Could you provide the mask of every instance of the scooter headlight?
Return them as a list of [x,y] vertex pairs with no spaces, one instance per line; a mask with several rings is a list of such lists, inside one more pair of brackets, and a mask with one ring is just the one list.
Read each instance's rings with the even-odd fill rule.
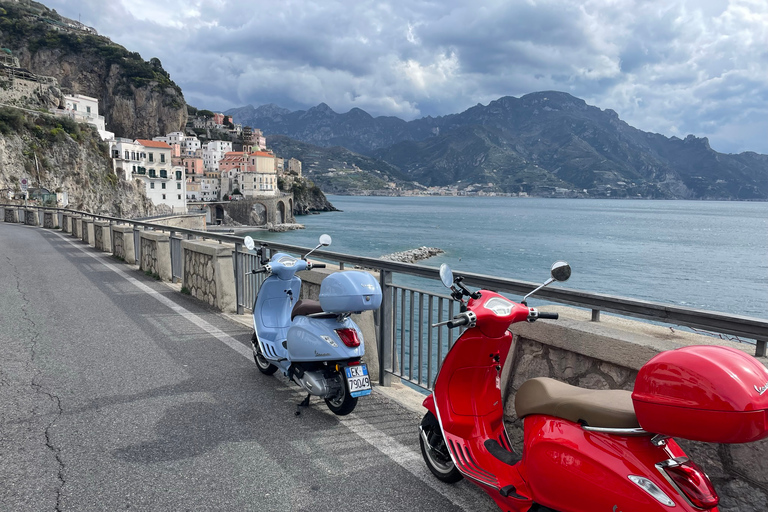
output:
[[510,315],[514,307],[513,303],[507,300],[497,297],[493,297],[484,304],[484,308],[485,308],[491,311],[497,316],[503,317]]

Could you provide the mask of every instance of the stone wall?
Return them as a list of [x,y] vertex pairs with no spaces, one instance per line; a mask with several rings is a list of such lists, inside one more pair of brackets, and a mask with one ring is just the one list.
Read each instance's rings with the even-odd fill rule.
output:
[[109,222],[100,221],[96,221],[93,226],[94,230],[94,245],[96,249],[105,252],[112,252],[111,231],[111,227]]
[[140,252],[139,269],[162,280],[171,281],[170,246],[169,235],[161,232],[142,231],[140,237]]
[[24,214],[25,216],[25,224],[33,226],[39,226],[39,215],[37,209],[26,209]]
[[58,229],[58,213],[55,211],[44,211],[44,220],[43,227],[50,229]]
[[227,312],[236,312],[237,310],[232,259],[233,245],[213,242],[182,240],[183,260],[182,285],[192,296],[212,306]]
[[112,230],[111,235],[114,240],[114,256],[128,264],[135,264],[136,260],[134,246],[134,242],[133,227],[126,225],[112,225]]
[[18,210],[15,208],[4,208],[4,221],[10,223],[18,223]]
[[[617,389],[632,390],[637,373],[641,366],[658,352],[695,344],[728,345],[754,355],[754,346],[728,342],[720,339],[603,315],[600,323],[589,322],[588,313],[570,308],[551,307],[546,309],[560,312],[561,318],[557,321],[514,324],[512,330],[515,335],[508,359],[502,374],[505,396],[505,419],[508,432],[514,446],[521,447],[523,438],[522,421],[515,415],[514,396],[521,383],[533,377],[546,376],[588,389]],[[720,512],[762,512],[768,509],[768,440],[747,444],[734,445],[703,443],[676,439],[692,460],[699,464],[710,477],[721,498]],[[768,363],[764,357],[759,359],[764,364]]]

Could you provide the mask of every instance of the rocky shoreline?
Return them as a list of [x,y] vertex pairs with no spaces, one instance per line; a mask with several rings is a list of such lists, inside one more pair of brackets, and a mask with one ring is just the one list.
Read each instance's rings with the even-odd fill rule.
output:
[[423,246],[422,247],[381,256],[381,259],[392,261],[408,263],[415,263],[419,261],[427,259],[445,252],[443,249]]

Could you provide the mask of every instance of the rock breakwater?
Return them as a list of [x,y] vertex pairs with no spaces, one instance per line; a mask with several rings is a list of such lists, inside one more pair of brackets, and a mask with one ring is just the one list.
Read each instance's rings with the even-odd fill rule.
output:
[[381,259],[392,261],[408,263],[413,263],[430,258],[437,255],[445,253],[445,251],[439,248],[422,246],[418,248],[394,253],[382,256]]

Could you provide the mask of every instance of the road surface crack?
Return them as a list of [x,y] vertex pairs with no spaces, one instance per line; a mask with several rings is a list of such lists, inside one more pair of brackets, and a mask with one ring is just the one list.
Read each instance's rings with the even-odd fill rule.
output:
[[56,422],[63,414],[61,399],[55,394],[46,389],[39,380],[43,372],[36,366],[40,338],[41,334],[34,320],[29,313],[30,302],[21,286],[21,279],[17,269],[10,258],[7,258],[12,269],[16,282],[16,288],[21,300],[22,319],[31,326],[30,332],[33,333],[30,339],[30,363],[34,373],[30,383],[35,392],[48,398],[55,406],[53,417],[44,430],[46,448],[53,454],[57,464],[56,507],[56,511],[62,511],[62,491],[65,484],[65,465],[61,455],[61,449],[54,444],[52,432]]

